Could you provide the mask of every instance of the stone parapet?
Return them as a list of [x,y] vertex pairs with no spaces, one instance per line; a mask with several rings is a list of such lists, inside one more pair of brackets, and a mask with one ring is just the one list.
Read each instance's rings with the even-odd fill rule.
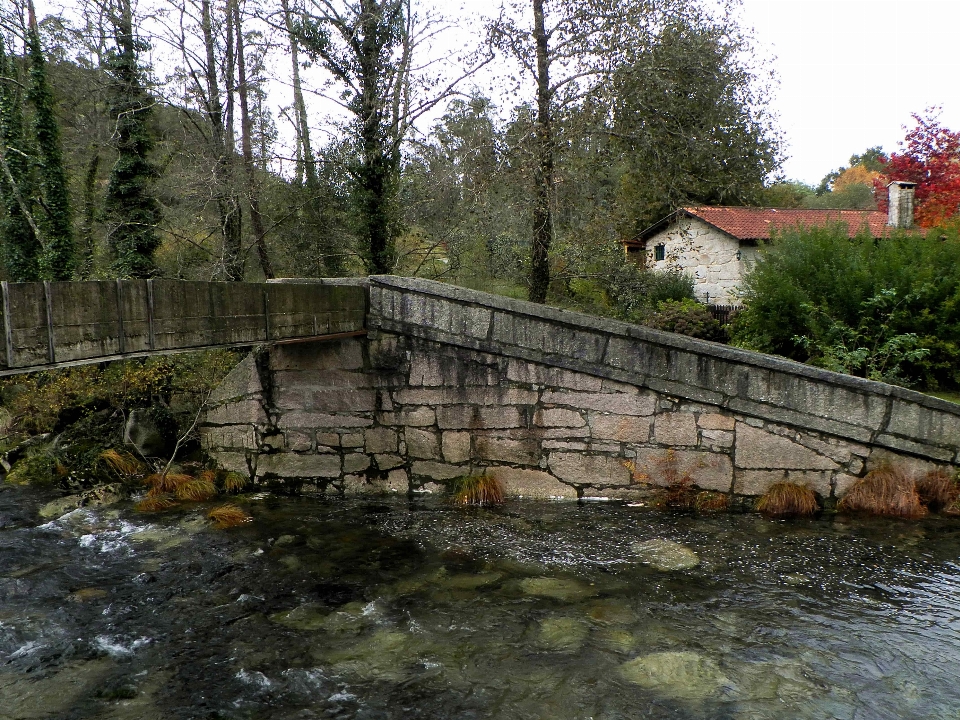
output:
[[536,382],[536,377],[521,378],[522,372],[556,373],[563,370],[584,373],[592,378],[608,378],[667,395],[753,417],[944,462],[960,463],[960,406],[907,389],[832,372],[780,358],[607,319],[594,317],[419,279],[379,276],[370,278],[370,313],[367,327],[525,361],[540,366],[540,370],[513,368],[511,377]]

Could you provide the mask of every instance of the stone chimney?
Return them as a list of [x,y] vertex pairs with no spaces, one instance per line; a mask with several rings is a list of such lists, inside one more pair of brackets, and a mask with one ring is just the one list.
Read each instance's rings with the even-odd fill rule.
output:
[[894,180],[888,184],[888,196],[889,200],[887,225],[892,227],[905,229],[913,226],[914,198],[916,183],[905,181]]

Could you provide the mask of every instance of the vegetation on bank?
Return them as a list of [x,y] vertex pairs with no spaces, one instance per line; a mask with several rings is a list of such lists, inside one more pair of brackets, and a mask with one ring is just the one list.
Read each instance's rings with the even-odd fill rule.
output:
[[75,493],[102,484],[119,483],[129,490],[138,490],[147,478],[171,474],[171,460],[190,463],[201,473],[203,466],[195,423],[211,392],[241,358],[236,352],[224,350],[125,361],[13,377],[0,381],[3,426],[0,441],[4,462],[9,466],[7,481],[55,485]]

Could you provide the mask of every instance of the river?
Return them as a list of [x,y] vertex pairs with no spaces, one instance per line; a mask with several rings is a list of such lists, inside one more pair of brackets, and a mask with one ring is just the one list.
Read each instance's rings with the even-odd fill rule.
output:
[[32,489],[6,486],[0,490],[0,719],[247,719],[380,718],[607,720],[630,718],[960,718],[960,522],[943,519],[907,522],[837,518],[788,522],[748,514],[688,515],[614,503],[510,502],[496,509],[458,509],[432,497],[329,500],[252,494],[241,499],[254,521],[225,531],[212,528],[202,505],[155,515],[137,514],[130,504],[75,511],[53,522],[39,520],[35,510],[50,497]]

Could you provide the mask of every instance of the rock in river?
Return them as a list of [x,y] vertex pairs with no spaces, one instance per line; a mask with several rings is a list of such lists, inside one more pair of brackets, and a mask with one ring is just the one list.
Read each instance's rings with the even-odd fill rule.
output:
[[721,689],[731,683],[713,660],[694,652],[686,651],[667,651],[641,656],[621,665],[620,672],[625,679],[647,689],[656,690],[667,696],[680,699],[701,700],[718,695]]
[[657,538],[642,542],[633,543],[632,549],[639,557],[641,561],[661,571],[669,571],[690,569],[700,564],[700,558],[694,551],[683,545],[670,540]]

